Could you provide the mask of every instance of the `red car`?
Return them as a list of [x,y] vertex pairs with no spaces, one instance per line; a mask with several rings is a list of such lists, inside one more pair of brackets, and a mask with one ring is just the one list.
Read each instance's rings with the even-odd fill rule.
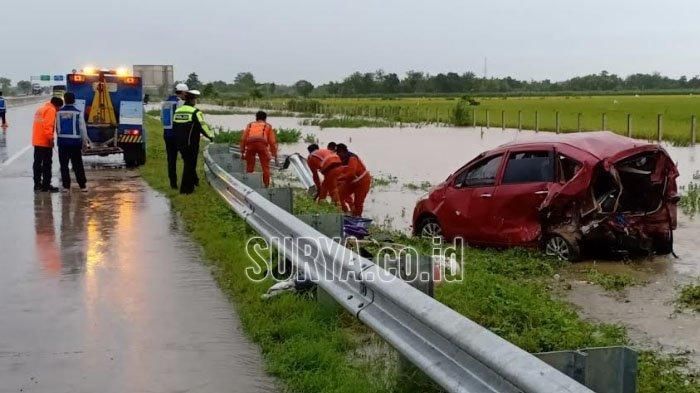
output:
[[441,236],[448,240],[460,237],[468,244],[501,247],[506,246],[543,247],[546,253],[567,260],[577,260],[583,251],[640,252],[667,254],[672,252],[673,232],[677,224],[677,168],[666,151],[660,146],[606,132],[590,132],[562,135],[543,133],[537,139],[506,144],[481,154],[451,175],[416,204],[413,217],[414,234],[421,236]]

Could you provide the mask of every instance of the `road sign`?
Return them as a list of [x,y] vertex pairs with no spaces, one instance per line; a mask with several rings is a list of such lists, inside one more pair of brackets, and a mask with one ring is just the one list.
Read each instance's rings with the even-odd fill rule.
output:
[[62,75],[53,75],[53,80],[56,81],[62,81],[60,82],[64,81],[64,76]]
[[51,76],[49,75],[41,75],[40,78],[41,81],[49,81],[51,80]]

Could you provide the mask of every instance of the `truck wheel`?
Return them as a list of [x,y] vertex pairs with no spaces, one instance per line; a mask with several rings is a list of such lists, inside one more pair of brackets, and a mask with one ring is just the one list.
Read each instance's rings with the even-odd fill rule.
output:
[[137,148],[131,144],[127,144],[122,146],[125,164],[127,168],[133,168],[138,166]]
[[555,257],[561,260],[572,262],[580,260],[581,254],[580,247],[577,241],[569,239],[565,236],[556,233],[552,233],[545,238],[544,247],[545,254],[549,256]]
[[660,237],[655,239],[654,244],[654,251],[656,255],[667,255],[673,252],[673,233],[672,230],[666,238],[666,236]]
[[137,158],[136,158],[138,166],[145,165],[146,161],[146,153],[145,144],[141,144],[135,149],[137,153]]

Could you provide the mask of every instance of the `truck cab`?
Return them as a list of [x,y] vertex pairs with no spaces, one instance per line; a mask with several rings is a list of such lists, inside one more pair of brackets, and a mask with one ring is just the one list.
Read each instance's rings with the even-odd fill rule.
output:
[[67,91],[76,95],[76,107],[81,110],[86,121],[88,138],[90,142],[89,147],[84,148],[83,154],[105,156],[112,154],[123,154],[126,167],[134,167],[145,164],[146,160],[143,120],[143,88],[141,78],[124,72],[119,72],[112,70],[101,70],[85,69],[85,70],[67,75]]

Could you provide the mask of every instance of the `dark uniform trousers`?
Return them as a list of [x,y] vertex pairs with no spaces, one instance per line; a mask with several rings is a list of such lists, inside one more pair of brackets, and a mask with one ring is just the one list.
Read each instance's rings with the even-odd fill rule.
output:
[[47,189],[51,186],[52,166],[53,151],[51,147],[34,146],[34,156],[33,169],[34,189]]
[[77,182],[80,188],[86,187],[86,179],[82,157],[82,148],[79,146],[59,146],[58,151],[62,184],[64,188],[70,188],[71,179],[68,166],[69,162],[73,170]]
[[171,188],[176,189],[177,187],[177,162],[178,148],[177,141],[175,137],[164,137],[167,159],[167,170]]

